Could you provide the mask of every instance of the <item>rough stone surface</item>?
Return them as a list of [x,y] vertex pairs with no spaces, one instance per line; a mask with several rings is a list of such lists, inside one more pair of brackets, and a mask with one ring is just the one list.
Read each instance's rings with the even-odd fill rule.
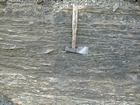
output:
[[13,102],[9,99],[1,94],[0,95],[0,105],[13,105]]
[[0,0],[0,2],[6,2],[6,0]]
[[64,51],[65,47],[71,45],[71,16],[72,12],[70,7],[59,10],[56,10],[56,7],[48,7],[48,5],[43,6],[30,3],[12,3],[8,2],[6,7],[0,6],[0,92],[8,97],[13,101],[15,105],[87,105],[140,105],[140,12],[138,7],[128,8],[124,6],[119,7],[114,13],[112,8],[102,8],[97,6],[85,8],[80,8],[79,13],[77,40],[77,46],[89,46],[89,54],[86,56],[71,53],[67,53]]

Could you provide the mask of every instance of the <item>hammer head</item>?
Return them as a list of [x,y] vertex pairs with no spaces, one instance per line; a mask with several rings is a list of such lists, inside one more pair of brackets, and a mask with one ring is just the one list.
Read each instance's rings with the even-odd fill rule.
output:
[[69,52],[76,53],[77,48],[76,50],[76,48],[71,48],[67,47],[66,46],[65,51]]
[[65,51],[73,53],[83,54],[85,54],[83,55],[88,54],[88,50],[89,48],[85,46],[86,47],[82,47],[72,48],[67,47],[66,46]]

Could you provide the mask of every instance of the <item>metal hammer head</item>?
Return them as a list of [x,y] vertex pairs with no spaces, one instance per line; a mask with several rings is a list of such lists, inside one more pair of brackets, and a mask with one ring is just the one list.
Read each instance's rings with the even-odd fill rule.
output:
[[73,53],[86,54],[88,54],[88,50],[89,48],[85,46],[85,47],[72,48],[67,47],[66,46],[65,51]]

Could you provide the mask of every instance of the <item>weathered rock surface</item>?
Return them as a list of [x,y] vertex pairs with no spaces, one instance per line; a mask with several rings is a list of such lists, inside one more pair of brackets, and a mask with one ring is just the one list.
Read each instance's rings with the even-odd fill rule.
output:
[[77,46],[90,46],[89,55],[85,56],[76,54],[68,53],[64,51],[65,47],[71,45],[71,16],[72,12],[70,7],[58,10],[54,7],[49,7],[46,5],[42,6],[30,3],[12,3],[8,2],[6,7],[0,7],[0,93],[1,93],[9,97],[15,104],[28,105],[140,105],[140,33],[140,13],[139,8],[135,7],[131,8],[127,8],[124,6],[119,7],[114,13],[112,4],[112,8],[102,8],[97,6],[85,8],[80,8],[79,13],[79,18],[77,38]]
[[1,93],[0,96],[0,105],[13,105],[13,102],[5,96],[4,97]]

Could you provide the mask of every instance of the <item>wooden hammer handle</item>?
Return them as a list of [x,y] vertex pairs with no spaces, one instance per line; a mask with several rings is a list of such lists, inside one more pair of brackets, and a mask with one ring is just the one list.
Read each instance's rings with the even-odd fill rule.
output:
[[77,25],[78,13],[78,9],[76,4],[73,4],[73,9],[72,22],[72,48],[76,48],[76,39]]

